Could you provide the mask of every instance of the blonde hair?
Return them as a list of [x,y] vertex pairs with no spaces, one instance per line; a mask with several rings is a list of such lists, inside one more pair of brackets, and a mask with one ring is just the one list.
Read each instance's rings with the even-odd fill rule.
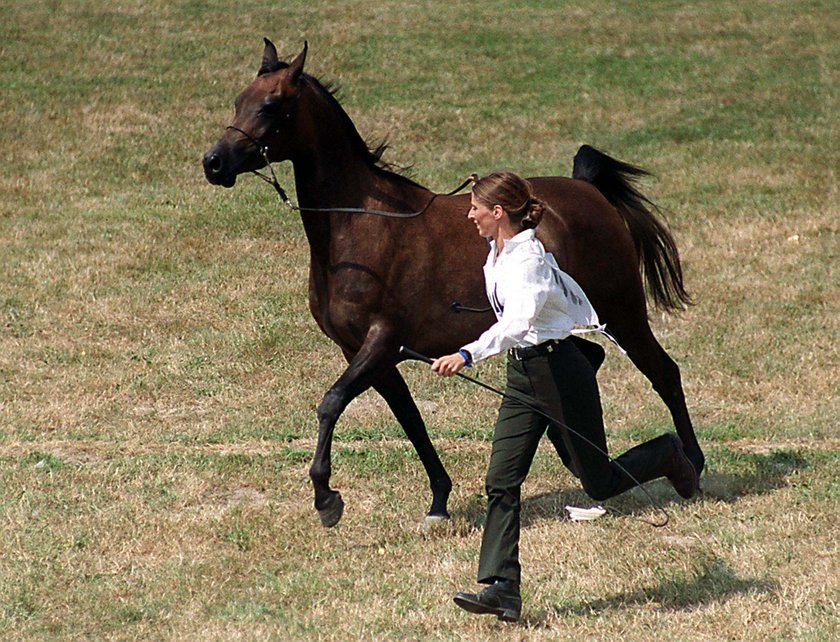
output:
[[504,209],[513,223],[517,223],[526,229],[536,228],[548,207],[543,201],[533,196],[529,182],[514,173],[509,171],[496,171],[476,180],[472,189],[472,193],[478,202],[489,208],[499,205]]

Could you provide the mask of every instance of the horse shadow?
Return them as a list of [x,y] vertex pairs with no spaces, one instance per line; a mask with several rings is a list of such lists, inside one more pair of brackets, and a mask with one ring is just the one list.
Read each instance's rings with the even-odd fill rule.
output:
[[728,502],[737,502],[741,497],[767,494],[788,485],[788,477],[793,473],[810,468],[813,463],[807,459],[807,452],[794,449],[779,449],[764,453],[754,453],[735,451],[728,448],[710,449],[710,471],[701,475],[702,498]]
[[657,585],[645,587],[633,591],[616,593],[602,598],[574,601],[566,604],[554,606],[528,613],[521,623],[526,626],[539,627],[550,619],[569,616],[590,617],[610,611],[634,606],[647,607],[653,606],[661,611],[670,612],[689,610],[709,603],[726,601],[734,596],[747,593],[771,593],[778,590],[779,583],[765,579],[739,577],[725,561],[715,556],[699,561],[691,575],[662,578]]

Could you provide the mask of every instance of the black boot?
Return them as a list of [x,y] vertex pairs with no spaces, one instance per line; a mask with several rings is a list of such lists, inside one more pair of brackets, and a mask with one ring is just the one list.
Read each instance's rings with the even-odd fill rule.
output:
[[675,433],[668,433],[633,448],[614,460],[636,479],[632,479],[621,469],[621,481],[614,494],[618,494],[636,486],[636,482],[642,483],[661,477],[666,477],[681,497],[689,499],[699,490],[699,480],[696,470],[684,452],[681,440]]
[[458,592],[453,599],[458,606],[469,612],[479,614],[493,614],[503,621],[514,622],[519,620],[521,609],[521,600],[518,583],[510,580],[497,580],[477,594]]

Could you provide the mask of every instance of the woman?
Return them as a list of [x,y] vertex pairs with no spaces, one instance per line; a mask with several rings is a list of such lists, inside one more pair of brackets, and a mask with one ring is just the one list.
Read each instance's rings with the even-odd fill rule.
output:
[[[604,355],[599,345],[573,338],[571,334],[602,329],[595,312],[579,285],[560,269],[533,233],[548,206],[532,195],[529,183],[512,172],[496,172],[475,181],[468,218],[491,245],[484,269],[487,293],[498,321],[474,341],[455,353],[434,360],[432,370],[442,376],[451,376],[477,362],[506,350],[508,354],[506,396],[499,409],[486,481],[488,504],[479,562],[478,583],[490,585],[476,594],[456,593],[455,602],[469,612],[494,614],[506,621],[518,621],[521,608],[519,585],[521,571],[518,558],[520,490],[534,457],[539,440],[547,427],[557,448],[588,494],[599,501],[616,495],[642,482],[666,476],[681,496],[689,499],[698,489],[698,476],[675,433],[668,433],[631,449],[616,460],[619,465],[609,460],[595,371]],[[564,423],[598,446],[598,450],[565,428]],[[558,420],[555,425],[529,405]]]

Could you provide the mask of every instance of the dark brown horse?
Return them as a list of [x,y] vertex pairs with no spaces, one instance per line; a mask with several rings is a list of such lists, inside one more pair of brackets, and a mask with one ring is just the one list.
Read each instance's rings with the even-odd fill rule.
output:
[[[262,63],[256,79],[237,97],[234,123],[202,159],[208,182],[232,188],[239,174],[264,167],[263,147],[270,161],[292,161],[301,218],[310,249],[309,307],[321,330],[340,347],[349,365],[318,405],[319,436],[310,474],[314,486],[315,506],[325,527],[340,520],[344,506],[339,493],[330,488],[332,438],[336,422],[350,401],[371,387],[382,395],[414,446],[429,476],[432,494],[429,518],[446,517],[451,481],[436,452],[414,400],[396,366],[402,359],[398,350],[402,344],[429,355],[449,354],[479,335],[495,320],[491,313],[455,313],[452,302],[479,308],[487,306],[481,271],[488,247],[466,218],[470,196],[441,196],[382,166],[379,150],[371,152],[336,99],[317,79],[303,72],[307,48],[290,63],[279,61],[274,45],[266,39]],[[688,303],[675,244],[667,230],[651,213],[650,203],[632,187],[632,178],[645,173],[584,145],[575,158],[573,178],[554,177],[530,179],[536,194],[552,206],[557,216],[546,217],[538,229],[538,236],[557,261],[587,292],[600,317],[668,407],[689,456],[700,471],[705,461],[688,416],[678,367],[657,342],[649,326],[642,272],[655,305],[671,311]],[[421,214],[403,218],[339,211],[345,208]]]

